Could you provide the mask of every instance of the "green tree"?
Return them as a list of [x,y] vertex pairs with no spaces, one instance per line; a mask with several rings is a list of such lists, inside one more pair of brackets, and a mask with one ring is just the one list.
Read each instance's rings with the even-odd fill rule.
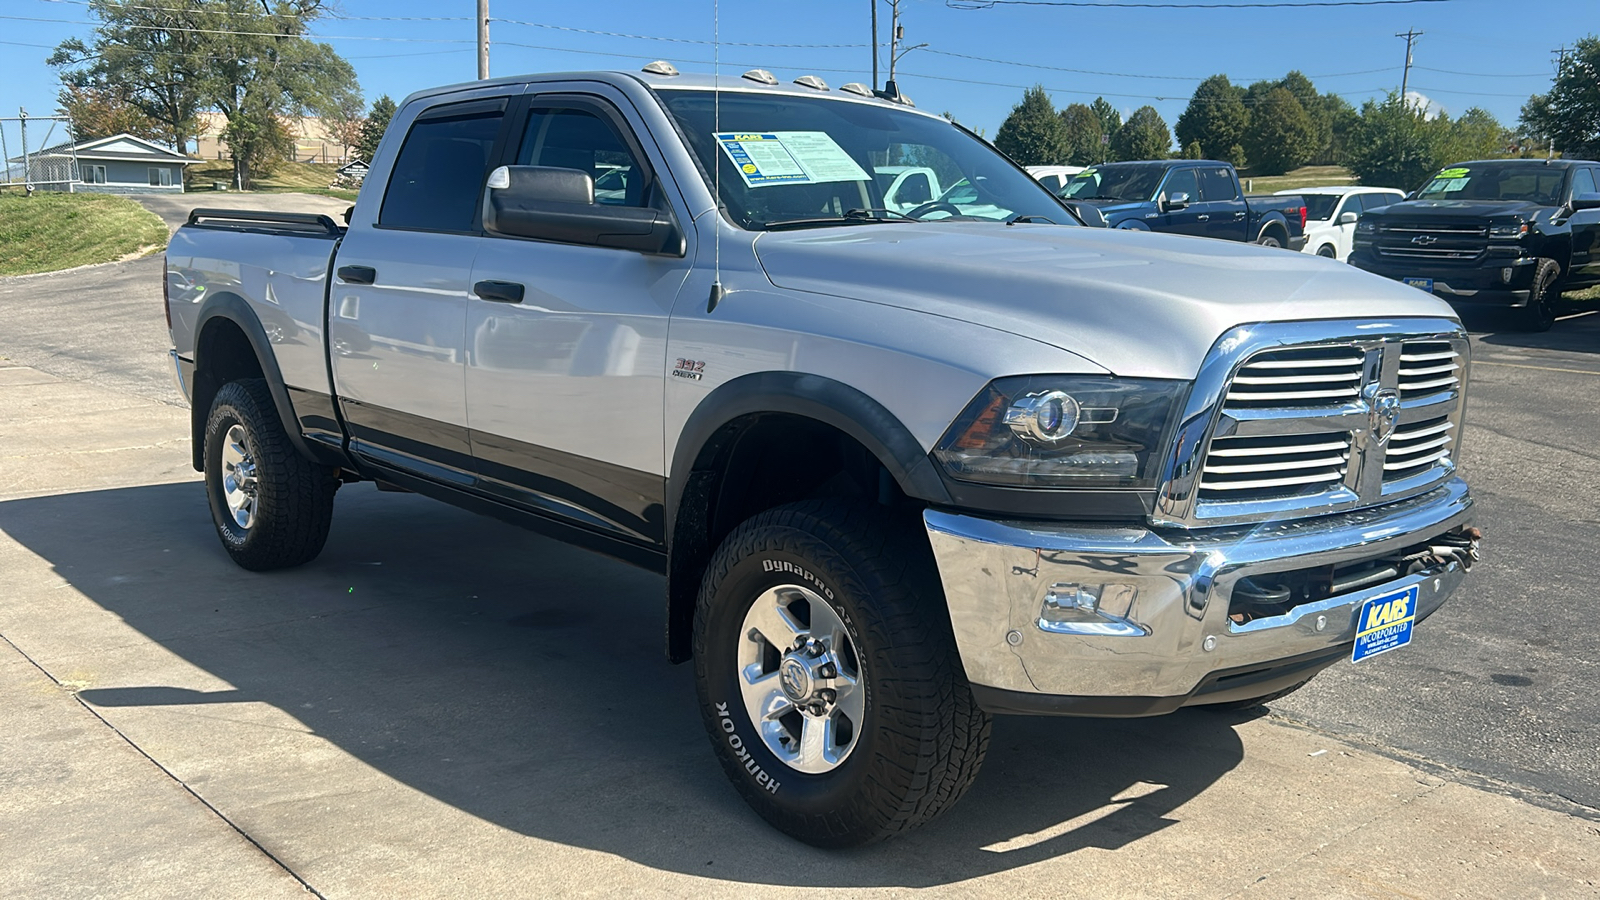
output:
[[[1102,134],[1108,136],[1114,136],[1122,125],[1122,118],[1120,112],[1102,97],[1098,97],[1089,106],[1099,120]],[[1114,149],[1106,145],[1103,149],[1103,161],[1114,161],[1118,158],[1112,154]]]
[[1090,106],[1076,102],[1063,109],[1060,115],[1066,132],[1068,149],[1067,164],[1087,166],[1102,161],[1105,155],[1101,140],[1103,133],[1100,119]]
[[1314,162],[1325,165],[1343,165],[1347,160],[1355,131],[1360,125],[1360,115],[1354,107],[1342,97],[1332,93],[1323,95],[1322,100],[1324,112],[1330,126],[1330,143],[1320,158],[1314,158]]
[[1416,105],[1402,102],[1397,92],[1391,92],[1383,102],[1368,101],[1362,106],[1360,123],[1351,146],[1347,164],[1362,184],[1411,190],[1440,167],[1436,152],[1437,128]]
[[58,94],[59,115],[69,116],[72,127],[72,139],[80,141],[106,137],[122,133],[128,133],[147,140],[165,142],[170,136],[165,127],[151,119],[139,108],[128,102],[116,92],[100,85],[78,86],[64,85]]
[[1153,107],[1147,105],[1136,110],[1112,137],[1111,146],[1116,159],[1123,160],[1167,159],[1171,154],[1172,136],[1166,123]]
[[[1179,143],[1186,148],[1194,144],[1224,150],[1240,143],[1249,123],[1249,116],[1242,99],[1244,90],[1230,83],[1226,75],[1215,75],[1202,81],[1193,94],[1187,107],[1177,120],[1175,131]],[[1231,160],[1236,165],[1242,164],[1243,159]]]
[[1492,114],[1478,107],[1470,108],[1458,118],[1441,127],[1435,151],[1437,165],[1444,166],[1456,162],[1505,157],[1517,143],[1515,135],[1499,123]]
[[1303,73],[1292,69],[1278,85],[1294,96],[1305,112],[1312,129],[1312,150],[1305,158],[1305,162],[1323,159],[1332,141],[1332,122],[1328,115],[1324,97],[1318,93],[1313,83]]
[[370,164],[374,159],[382,137],[397,109],[395,102],[385,93],[375,100],[365,119],[358,146],[358,155],[364,161]]
[[65,89],[91,92],[135,108],[156,125],[156,139],[182,152],[198,131],[197,115],[206,104],[201,83],[207,63],[209,36],[201,32],[207,21],[200,7],[150,4],[141,0],[90,0],[88,13],[100,20],[90,41],[72,37],[61,43],[47,60],[55,68]]
[[1305,163],[1315,151],[1316,130],[1304,108],[1288,89],[1280,87],[1270,91],[1253,111],[1244,149],[1250,161],[1252,174],[1271,175],[1282,174]]
[[1578,41],[1572,56],[1562,66],[1548,93],[1532,96],[1522,109],[1520,118],[1523,129],[1531,136],[1548,142],[1557,151],[1570,158],[1600,158],[1600,38],[1592,35]]
[[1066,127],[1041,85],[1027,90],[997,131],[994,146],[1022,166],[1063,164],[1070,154]]
[[1199,142],[1195,141],[1184,145],[1181,156],[1185,159],[1198,160],[1206,159],[1203,147]]

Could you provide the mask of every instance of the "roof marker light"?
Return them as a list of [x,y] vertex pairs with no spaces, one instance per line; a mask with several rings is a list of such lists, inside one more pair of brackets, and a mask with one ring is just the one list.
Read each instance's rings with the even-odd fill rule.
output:
[[680,75],[679,70],[669,62],[662,60],[657,60],[643,67],[641,71],[645,73],[670,77]]
[[742,74],[742,78],[766,85],[775,86],[779,84],[779,80],[769,71],[762,69],[752,69]]
[[846,92],[869,98],[873,96],[871,89],[859,82],[852,82],[842,85],[839,89]]
[[818,90],[825,91],[829,90],[828,86],[820,77],[808,74],[795,79],[794,83],[799,85]]

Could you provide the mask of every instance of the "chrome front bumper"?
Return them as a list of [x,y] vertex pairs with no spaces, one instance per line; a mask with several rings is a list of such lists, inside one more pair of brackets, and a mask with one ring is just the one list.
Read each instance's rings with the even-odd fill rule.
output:
[[[1456,478],[1430,493],[1381,507],[1293,522],[1187,532],[1000,522],[933,510],[924,513],[965,671],[981,703],[995,711],[1098,715],[1145,715],[1167,712],[1186,704],[1260,695],[1298,681],[1345,656],[1355,638],[1357,613],[1367,599],[1414,585],[1419,587],[1418,621],[1436,610],[1462,581],[1466,568],[1452,559],[1409,575],[1292,609],[1286,614],[1239,624],[1228,617],[1233,587],[1242,578],[1373,559],[1432,539],[1469,524],[1472,502],[1465,481]],[[1091,610],[1069,609],[1077,620],[1046,619],[1046,604],[1071,607],[1084,586],[1099,593]]]

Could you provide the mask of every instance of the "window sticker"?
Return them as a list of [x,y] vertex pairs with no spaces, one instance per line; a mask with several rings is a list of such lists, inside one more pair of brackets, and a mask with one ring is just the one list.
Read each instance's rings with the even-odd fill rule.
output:
[[1441,178],[1435,179],[1429,187],[1426,193],[1453,192],[1458,192],[1464,189],[1471,178],[1465,177]]
[[1470,169],[1465,167],[1443,169],[1434,177],[1438,179],[1449,179],[1466,178],[1470,174]]
[[713,134],[719,145],[738,170],[748,188],[788,184],[807,184],[871,180],[865,171],[826,132],[777,132],[773,133],[719,133]]

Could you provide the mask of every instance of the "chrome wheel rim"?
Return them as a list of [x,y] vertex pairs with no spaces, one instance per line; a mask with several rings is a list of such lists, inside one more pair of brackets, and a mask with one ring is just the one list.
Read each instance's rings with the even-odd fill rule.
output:
[[256,516],[257,496],[257,477],[256,464],[246,445],[247,432],[242,424],[233,424],[225,435],[221,453],[222,483],[225,501],[234,524],[240,529],[247,530],[253,525]]
[[763,592],[747,611],[738,638],[738,676],[745,709],[766,747],[784,764],[802,773],[824,774],[840,766],[855,748],[863,728],[865,693],[857,650],[838,614],[815,591],[793,584],[776,586]]

